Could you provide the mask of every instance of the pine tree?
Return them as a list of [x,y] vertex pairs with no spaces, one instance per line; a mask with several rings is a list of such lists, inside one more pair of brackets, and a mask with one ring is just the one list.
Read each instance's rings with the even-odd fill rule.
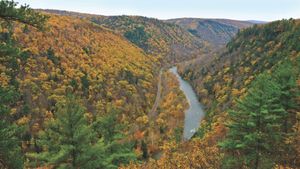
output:
[[289,164],[293,164],[295,166],[296,161],[300,158],[297,159],[297,151],[290,140],[294,140],[294,136],[297,135],[297,130],[294,130],[293,126],[297,123],[297,109],[299,109],[296,100],[297,96],[299,96],[299,91],[297,90],[296,79],[296,75],[299,70],[297,70],[297,66],[293,67],[291,61],[285,61],[284,63],[278,66],[274,73],[275,80],[279,84],[280,90],[280,101],[282,106],[287,112],[282,119],[282,129],[284,136],[285,140],[278,148],[280,151],[280,163],[285,166]]
[[124,140],[124,137],[122,133],[123,131],[120,129],[124,128],[124,125],[118,123],[118,117],[119,111],[113,108],[107,113],[109,114],[106,115],[98,118],[94,124],[93,127],[104,141],[107,147],[106,152],[107,162],[109,165],[105,168],[117,168],[122,164],[127,164],[131,161],[132,161],[136,160],[136,156],[134,152],[133,151],[133,145],[130,143]]
[[280,91],[279,85],[272,80],[269,75],[264,74],[257,77],[257,81],[254,81],[247,96],[242,100],[238,102],[237,109],[230,112],[229,114],[231,121],[228,125],[229,129],[229,133],[224,141],[219,144],[225,150],[226,154],[224,161],[224,167],[233,168],[241,168],[248,167],[257,169],[260,168],[272,168],[276,159],[273,154],[276,153],[275,147],[282,141],[282,133],[280,129],[281,119],[286,113],[282,107],[279,100],[280,98]]
[[6,89],[0,86],[0,168],[12,168],[19,169],[23,168],[23,157],[21,151],[19,138],[17,137],[18,135],[19,130],[17,126],[10,121],[12,121],[9,115],[10,111],[10,106],[15,103],[18,98],[18,94],[15,90],[14,88],[6,88]]
[[[280,65],[279,65],[274,74],[276,81],[279,85],[280,89],[280,98],[282,106],[287,111],[293,108],[296,108],[297,106],[294,98],[296,98],[297,92],[295,91],[296,87],[296,75],[294,72],[293,67],[290,61],[286,61],[286,62]],[[293,123],[291,123],[295,118],[296,114],[289,111],[283,119],[283,129],[285,133],[287,133],[291,130]]]
[[23,168],[23,162],[24,164],[23,156],[21,152],[21,142],[19,137],[22,131],[20,127],[14,124],[14,121],[19,117],[12,117],[10,113],[12,109],[20,99],[20,95],[18,83],[16,79],[17,75],[19,72],[19,65],[18,60],[24,61],[26,58],[26,53],[22,52],[17,46],[13,38],[12,24],[11,23],[16,21],[22,23],[26,25],[30,25],[39,28],[43,28],[44,23],[48,17],[40,14],[31,9],[27,6],[22,6],[17,9],[17,5],[14,1],[0,0],[0,30],[6,29],[7,31],[0,32],[0,56],[1,66],[4,65],[6,70],[0,73],[5,76],[9,79],[6,85],[0,84],[0,168]]
[[44,28],[44,24],[48,18],[48,16],[36,12],[27,5],[21,5],[18,9],[17,6],[19,4],[13,1],[5,0],[1,0],[0,3],[0,19],[10,22],[14,21],[22,23],[26,25],[30,25],[37,28],[41,29]]
[[85,110],[76,99],[74,96],[68,95],[66,101],[57,104],[57,109],[55,113],[55,118],[51,120],[47,123],[45,131],[42,133],[38,141],[38,145],[42,147],[43,151],[40,153],[28,154],[28,158],[29,157],[45,163],[42,165],[51,166],[57,168],[81,168],[86,169],[100,168],[104,168],[108,165],[105,162],[105,146],[103,140],[97,138],[96,134],[89,125],[84,115]]

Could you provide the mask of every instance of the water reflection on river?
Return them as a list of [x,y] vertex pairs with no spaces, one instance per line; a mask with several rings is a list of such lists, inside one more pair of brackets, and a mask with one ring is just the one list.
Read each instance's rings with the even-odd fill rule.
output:
[[186,81],[181,78],[177,71],[177,67],[172,67],[169,71],[173,73],[177,78],[178,79],[180,84],[180,88],[184,93],[188,101],[189,105],[190,105],[188,110],[186,110],[185,114],[184,129],[183,138],[186,140],[190,139],[195,133],[199,127],[200,123],[200,122],[204,117],[204,112],[197,98],[196,94],[190,84]]

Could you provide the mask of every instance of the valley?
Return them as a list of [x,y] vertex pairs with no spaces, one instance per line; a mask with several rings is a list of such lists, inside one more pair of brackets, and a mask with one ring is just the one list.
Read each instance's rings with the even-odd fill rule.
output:
[[37,168],[130,169],[189,169],[200,168],[215,169],[219,168],[296,169],[300,166],[300,46],[300,19],[285,19],[271,22],[224,19],[187,18],[167,19],[159,19],[141,16],[126,15],[108,16],[50,9],[33,9],[28,6],[19,6],[13,1],[1,0],[0,7],[0,168],[7,169]]

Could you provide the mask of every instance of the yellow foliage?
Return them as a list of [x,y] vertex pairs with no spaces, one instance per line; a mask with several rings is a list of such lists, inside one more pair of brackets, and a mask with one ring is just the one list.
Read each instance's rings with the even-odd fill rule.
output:
[[148,116],[147,115],[143,115],[145,116],[139,117],[136,119],[137,122],[145,125],[146,124],[149,122]]
[[28,124],[28,122],[31,120],[27,117],[25,116],[23,117],[19,119],[18,119],[16,123],[19,125],[23,125]]
[[230,67],[226,67],[224,70],[224,73],[227,73],[230,69]]
[[233,88],[232,91],[232,95],[236,97],[236,96],[240,95],[241,91],[237,89]]
[[8,83],[10,79],[3,71],[0,75],[0,86],[3,87],[7,87],[8,85]]

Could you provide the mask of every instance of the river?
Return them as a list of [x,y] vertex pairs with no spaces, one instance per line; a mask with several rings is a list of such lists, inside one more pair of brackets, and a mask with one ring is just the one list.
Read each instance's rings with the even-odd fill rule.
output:
[[199,127],[200,126],[200,122],[204,117],[205,114],[201,105],[199,102],[195,92],[189,83],[181,78],[177,71],[177,67],[172,67],[172,68],[168,70],[173,73],[177,78],[179,81],[181,91],[182,90],[186,97],[188,101],[189,105],[189,107],[185,112],[184,128],[183,137],[184,140],[189,140],[195,133]]

